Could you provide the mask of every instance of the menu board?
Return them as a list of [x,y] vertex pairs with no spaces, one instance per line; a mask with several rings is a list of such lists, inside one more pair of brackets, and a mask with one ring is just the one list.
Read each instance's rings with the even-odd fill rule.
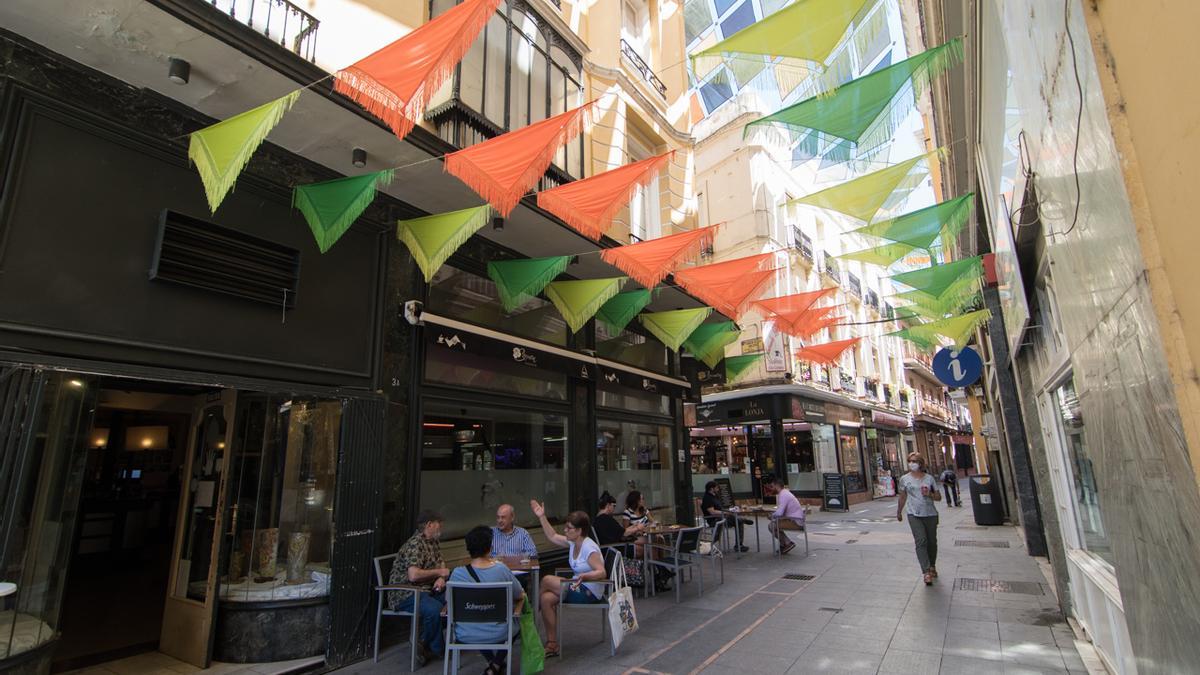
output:
[[841,473],[823,473],[823,511],[849,511],[847,498],[845,478]]
[[722,508],[729,509],[735,505],[732,487],[730,478],[718,478],[713,481],[717,484],[718,495]]

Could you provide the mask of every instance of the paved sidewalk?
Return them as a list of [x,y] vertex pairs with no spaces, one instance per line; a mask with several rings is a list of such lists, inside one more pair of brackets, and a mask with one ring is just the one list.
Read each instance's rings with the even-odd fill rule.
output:
[[[726,560],[724,585],[718,585],[710,567],[705,568],[703,597],[697,597],[697,583],[684,584],[683,603],[675,605],[673,593],[636,601],[641,629],[627,639],[613,658],[600,638],[598,619],[569,620],[564,627],[563,657],[547,660],[546,673],[710,673],[967,673],[971,675],[1088,672],[1075,649],[1074,638],[1035,559],[1028,556],[1014,527],[975,527],[969,504],[949,510],[940,505],[938,581],[928,589],[921,581],[908,524],[895,521],[895,497],[855,506],[849,513],[814,513],[810,518],[811,556],[803,556],[803,541],[788,557],[771,557],[764,527],[764,551]],[[344,669],[354,673],[408,672],[408,645],[398,643],[400,630],[392,630],[379,664],[367,662]],[[481,673],[484,661],[474,655],[463,657],[463,672]],[[444,664],[436,660],[420,672],[439,672]],[[812,579],[786,579],[783,575],[808,575]]]

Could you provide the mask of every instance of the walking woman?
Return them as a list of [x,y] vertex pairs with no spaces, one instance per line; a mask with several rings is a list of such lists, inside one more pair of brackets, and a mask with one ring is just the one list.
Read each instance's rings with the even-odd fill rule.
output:
[[934,502],[940,501],[941,495],[934,478],[926,472],[926,462],[923,456],[915,452],[908,455],[909,472],[900,478],[898,485],[900,496],[897,511],[897,520],[902,522],[907,512],[910,527],[914,538],[916,554],[924,576],[924,583],[930,586],[938,575],[936,568],[938,515]]

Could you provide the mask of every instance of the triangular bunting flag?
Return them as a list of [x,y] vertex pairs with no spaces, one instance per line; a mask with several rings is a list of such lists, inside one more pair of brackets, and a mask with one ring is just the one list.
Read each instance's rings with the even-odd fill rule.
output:
[[415,261],[422,270],[426,283],[430,282],[438,270],[452,254],[476,232],[487,224],[492,215],[492,208],[486,204],[482,206],[407,220],[400,220],[397,224],[397,236],[408,248]]
[[732,356],[725,358],[725,373],[727,382],[732,382],[736,380],[748,370],[752,366],[762,359],[766,355],[763,353],[758,353],[746,355]]
[[[815,96],[749,123],[744,130],[748,133],[758,126],[779,125],[796,132],[811,130],[822,135],[820,147],[841,142],[859,156],[890,141],[897,127],[908,113],[914,100],[929,84],[930,80],[962,60],[963,46],[961,37],[895,64],[846,83],[827,93]],[[903,98],[896,96],[911,83],[915,96]]]
[[576,181],[541,191],[537,195],[537,202],[540,207],[556,215],[568,225],[585,236],[597,241],[611,226],[614,215],[629,202],[636,190],[656,180],[662,168],[668,164],[676,152],[671,151],[664,154],[623,166]]
[[836,259],[856,261],[883,267],[889,267],[916,249],[912,246],[902,243],[888,243],[871,248],[835,256]]
[[496,10],[501,0],[465,0],[395,41],[346,68],[335,73],[334,89],[353,100],[382,121],[400,138],[404,138],[422,116],[426,103],[452,73]]
[[512,313],[519,307],[540,293],[556,277],[565,271],[571,260],[571,256],[557,256],[553,257],[495,261],[490,261],[487,265],[487,274],[496,285],[505,312]]
[[349,228],[375,198],[377,187],[388,185],[393,180],[394,170],[388,170],[312,184],[296,186],[293,191],[293,206],[300,211],[308,223],[322,253],[326,252]]
[[731,36],[712,46],[690,55],[694,72],[703,71],[710,60],[728,56],[747,55],[762,55],[774,57],[789,57],[811,62],[823,62],[845,34],[853,19],[866,3],[866,0],[801,0],[740,30]]
[[271,102],[199,130],[190,134],[188,156],[199,172],[204,188],[210,211],[214,213],[226,195],[233,187],[239,175],[253,154],[284,115],[294,104],[302,90],[297,90]]
[[535,186],[543,175],[561,146],[582,132],[587,120],[587,113],[594,101],[569,111],[449,154],[444,157],[444,167],[447,172],[457,177],[494,206],[501,215],[507,216],[526,193]]
[[805,339],[827,327],[841,321],[843,317],[829,317],[833,312],[844,308],[844,305],[831,305],[823,307],[810,309],[804,315],[794,322],[792,336]]
[[981,255],[975,257],[895,275],[891,279],[907,286],[912,286],[914,290],[897,294],[898,297],[909,301],[924,314],[939,318],[971,304],[982,293],[979,281],[983,272]]
[[736,341],[740,335],[740,330],[732,320],[714,323],[706,323],[697,328],[688,339],[684,342],[684,346],[700,361],[713,368],[725,357],[725,346]]
[[686,262],[698,258],[702,250],[712,246],[718,224],[651,240],[602,250],[600,255],[605,262],[616,267],[647,288],[652,288],[664,279],[673,269]]
[[848,215],[856,219],[869,223],[889,197],[920,162],[936,153],[921,155],[892,166],[791,201],[792,204],[805,204],[827,209]]
[[946,337],[955,347],[962,349],[974,334],[977,327],[988,320],[991,316],[990,311],[983,309],[959,316],[942,319],[928,323],[913,326],[889,334],[909,340],[924,347],[928,347],[937,343],[937,336]]
[[673,351],[677,351],[694,330],[705,321],[712,311],[710,307],[699,308],[640,314],[638,318],[643,325],[647,329],[665,345]]
[[858,343],[862,338],[856,337],[848,339],[815,345],[807,345],[796,352],[796,358],[818,364],[831,365],[836,364],[839,358],[845,351]]
[[794,335],[798,324],[818,300],[834,291],[835,287],[828,288],[754,301],[752,305],[771,317],[772,322],[782,331]]
[[867,235],[902,243],[921,249],[930,249],[940,236],[944,246],[950,245],[969,218],[975,199],[974,193],[969,193],[960,197],[851,231],[852,234]]
[[619,293],[612,298],[602,306],[596,315],[597,320],[607,326],[613,334],[619,333],[652,301],[652,291],[648,289],[641,289],[633,291]]
[[582,329],[604,304],[614,297],[626,280],[625,276],[603,279],[557,281],[549,284],[545,287],[545,295],[558,309],[574,333]]
[[694,267],[675,271],[674,278],[677,284],[694,296],[728,317],[737,318],[742,314],[750,297],[774,276],[775,271],[770,265],[774,258],[775,253],[764,253],[713,264]]

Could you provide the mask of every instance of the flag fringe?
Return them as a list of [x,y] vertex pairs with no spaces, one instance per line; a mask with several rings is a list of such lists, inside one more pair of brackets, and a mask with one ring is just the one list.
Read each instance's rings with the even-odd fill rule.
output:
[[496,208],[500,215],[507,217],[521,199],[545,172],[560,147],[570,138],[581,134],[590,124],[590,108],[595,104],[594,100],[564,115],[563,126],[557,131],[551,141],[539,151],[511,188],[499,185],[487,170],[477,166],[471,161],[469,152],[478,146],[473,146],[444,156],[444,170],[465,183]]
[[554,282],[549,283],[545,288],[545,294],[558,310],[565,320],[573,333],[578,333],[606,302],[617,295],[625,281],[625,277],[609,278],[610,282],[600,293],[580,308],[571,308],[564,298],[558,293]]
[[490,221],[493,212],[489,204],[468,209],[474,211],[453,234],[434,251],[424,251],[421,243],[410,228],[406,226],[407,221],[397,221],[397,236],[408,248],[415,261],[422,271],[425,281],[429,283],[445,261],[461,246]]
[[596,317],[599,322],[610,328],[612,333],[617,334],[623,331],[634,318],[651,302],[653,294],[653,290],[647,289],[639,291],[631,291],[631,293],[643,293],[645,298],[644,302],[640,301],[629,308],[625,314],[614,316],[603,311],[603,307],[597,313]]
[[678,351],[684,340],[686,340],[695,329],[706,320],[714,309],[710,307],[704,307],[705,311],[696,313],[692,320],[681,327],[681,335],[675,337],[662,328],[655,320],[653,314],[642,314],[638,317],[642,324],[658,339],[672,351]]
[[713,245],[717,228],[723,223],[719,223],[701,229],[703,233],[698,235],[696,239],[687,239],[663,264],[656,266],[647,265],[628,254],[628,247],[616,247],[602,250],[600,254],[603,261],[617,268],[648,289],[655,287],[675,268],[699,258],[702,251]]
[[[318,244],[319,250],[323,255],[343,235],[374,200],[378,187],[390,184],[394,178],[394,168],[377,172],[375,180],[364,187],[360,193],[346,205],[341,214],[326,228],[322,228],[321,218],[316,206],[309,199],[309,194],[300,188],[305,186],[296,186],[293,190],[292,206],[299,210],[309,225]],[[325,182],[329,183],[359,178],[349,177]]]
[[201,178],[211,213],[215,212],[224,198],[233,188],[238,178],[259,146],[263,143],[268,135],[295,103],[303,90],[297,90],[263,105],[200,130],[200,132],[219,126],[244,115],[249,115],[270,108],[270,115],[262,120],[244,142],[241,151],[230,166],[223,172],[218,168],[202,135],[195,132],[190,134],[188,154],[189,159],[195,166]]
[[493,281],[501,298],[501,304],[506,313],[510,314],[527,302],[537,296],[548,284],[565,271],[570,262],[570,256],[563,256],[539,275],[531,279],[520,289],[511,289],[502,281],[492,262],[488,262],[487,269],[488,275]]
[[[631,200],[636,191],[648,186],[651,182],[660,178],[659,174],[662,169],[676,155],[673,150],[665,154],[654,158],[636,178],[618,194],[614,195],[612,202],[594,219],[584,216],[576,211],[572,202],[555,188],[537,193],[537,205],[557,216],[573,229],[591,239],[598,241],[611,226],[615,214]],[[561,187],[575,185],[569,183]]]

